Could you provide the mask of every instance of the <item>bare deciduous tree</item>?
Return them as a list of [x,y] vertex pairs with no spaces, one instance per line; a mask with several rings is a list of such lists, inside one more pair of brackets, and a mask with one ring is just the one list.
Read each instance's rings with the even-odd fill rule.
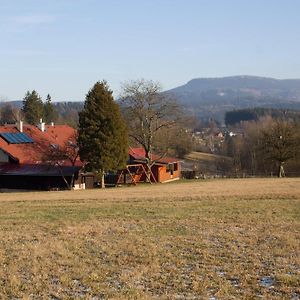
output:
[[10,123],[14,123],[20,120],[20,110],[17,108],[12,106],[10,103],[7,103],[3,105],[0,110],[0,122],[1,124]]
[[167,136],[167,132],[173,128],[177,124],[180,113],[180,108],[176,101],[168,95],[161,93],[161,88],[160,84],[153,81],[142,80],[139,80],[130,82],[123,85],[121,98],[124,108],[124,113],[129,131],[130,138],[136,143],[142,146],[145,152],[145,156],[148,170],[150,170],[152,166],[156,161],[152,159],[152,153],[154,150],[161,153],[161,158],[166,155],[168,149],[168,145],[163,145],[158,141],[162,133]]
[[285,162],[294,158],[299,155],[300,147],[300,138],[298,130],[296,124],[291,122],[285,121],[276,120],[262,131],[263,146],[264,148],[263,150],[265,154],[267,159],[274,161],[278,163],[278,177],[285,177],[284,166]]
[[[46,150],[44,154],[43,160],[50,165],[56,166],[59,170],[62,177],[66,185],[69,190],[73,188],[75,179],[76,166],[79,156],[79,149],[77,143],[77,134],[74,134],[62,145],[51,144]],[[71,181],[69,183],[64,173],[64,167],[70,165],[71,165],[72,169]]]

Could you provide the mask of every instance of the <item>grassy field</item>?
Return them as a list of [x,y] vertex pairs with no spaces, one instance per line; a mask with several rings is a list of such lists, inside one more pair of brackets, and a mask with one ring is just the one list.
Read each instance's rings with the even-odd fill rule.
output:
[[300,299],[300,179],[263,179],[227,180],[181,182],[163,185],[130,187],[102,190],[62,192],[22,193],[0,194],[0,299],[212,299]]
[[228,174],[229,171],[229,174],[232,166],[233,160],[233,159],[227,156],[217,155],[208,153],[200,152],[192,152],[185,156],[185,162],[187,162],[192,167],[194,166],[197,171],[198,169],[198,174],[196,175],[199,175],[199,173],[203,173],[207,175],[214,175],[222,173],[224,173],[226,169]]

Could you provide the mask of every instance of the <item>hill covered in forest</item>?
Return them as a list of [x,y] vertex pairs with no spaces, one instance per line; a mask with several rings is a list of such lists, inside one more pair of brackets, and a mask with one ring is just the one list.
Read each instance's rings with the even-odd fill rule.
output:
[[213,117],[219,120],[224,120],[224,116],[227,111],[239,109],[259,107],[286,109],[300,109],[300,79],[279,79],[251,76],[231,76],[233,77],[209,78],[201,78],[193,79],[183,85],[167,91],[165,93],[173,95],[183,105],[189,110],[192,111],[202,118],[206,118]]

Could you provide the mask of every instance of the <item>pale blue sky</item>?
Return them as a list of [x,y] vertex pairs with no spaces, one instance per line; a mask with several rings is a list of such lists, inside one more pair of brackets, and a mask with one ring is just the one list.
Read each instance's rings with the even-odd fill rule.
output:
[[27,90],[36,89],[43,98],[49,93],[55,101],[69,101],[84,100],[85,94],[97,80],[106,79],[117,97],[122,82],[142,78],[160,81],[164,89],[175,87],[197,77],[215,77],[237,75],[255,75],[279,78],[300,78],[300,1],[294,0],[108,0],[0,0],[0,99],[14,100],[23,98]]

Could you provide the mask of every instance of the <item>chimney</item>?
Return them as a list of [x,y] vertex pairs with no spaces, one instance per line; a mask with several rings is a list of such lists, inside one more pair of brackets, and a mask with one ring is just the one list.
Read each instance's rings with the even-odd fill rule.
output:
[[23,121],[21,120],[19,120],[18,124],[17,122],[17,127],[20,132],[23,132]]
[[45,121],[44,123],[41,117],[39,127],[42,132],[45,132]]
[[51,122],[51,126],[54,127],[54,122]]

